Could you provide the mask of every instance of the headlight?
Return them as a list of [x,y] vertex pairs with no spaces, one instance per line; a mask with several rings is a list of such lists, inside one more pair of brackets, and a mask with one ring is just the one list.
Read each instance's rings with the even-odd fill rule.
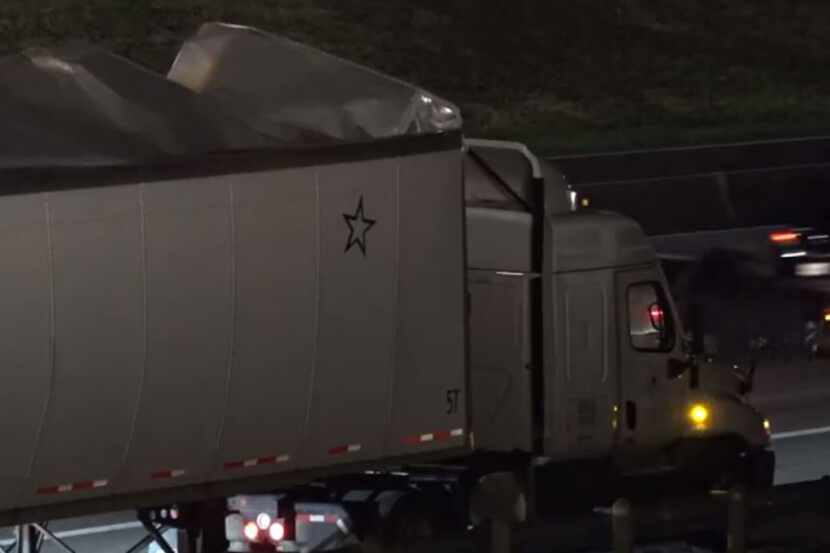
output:
[[707,424],[710,415],[709,410],[705,405],[698,403],[691,406],[688,412],[688,417],[696,430],[704,430],[707,428]]

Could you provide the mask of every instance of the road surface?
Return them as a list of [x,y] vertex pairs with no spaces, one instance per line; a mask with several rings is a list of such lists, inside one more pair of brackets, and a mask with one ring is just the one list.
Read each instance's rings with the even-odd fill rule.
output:
[[[56,521],[49,524],[48,529],[56,534],[68,545],[79,553],[124,553],[146,535],[142,527],[136,520],[134,513],[125,511],[103,515]],[[0,547],[8,547],[11,543],[13,536],[11,530],[0,531]],[[56,543],[48,541],[43,546],[42,553],[65,553]],[[153,545],[150,551],[145,547],[141,552],[155,553],[158,549]]]
[[783,435],[774,439],[774,446],[777,456],[777,462],[775,484],[784,484],[817,479],[825,475],[830,475],[830,428],[819,428],[816,434],[811,433],[788,435]]
[[760,363],[756,380],[756,386],[751,399],[772,421],[773,443],[777,458],[776,485],[816,479],[830,474],[830,360],[823,359],[810,363],[800,360],[777,363]]

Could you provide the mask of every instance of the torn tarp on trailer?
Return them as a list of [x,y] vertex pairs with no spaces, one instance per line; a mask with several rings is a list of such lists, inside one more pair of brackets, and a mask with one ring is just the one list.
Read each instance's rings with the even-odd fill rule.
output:
[[4,124],[0,133],[0,167],[92,166],[141,163],[161,157],[192,156],[220,151],[307,146],[378,139],[408,134],[426,134],[459,129],[461,121],[457,107],[417,87],[290,40],[249,28],[220,24],[207,24],[183,46],[167,78],[94,46],[79,44],[53,49],[32,49],[0,59],[0,114]]
[[349,141],[456,130],[461,127],[461,116],[457,106],[420,88],[365,67],[282,37],[246,27],[213,23],[204,25],[196,35],[184,44],[168,75],[170,79],[200,93],[220,99],[250,126],[267,135],[292,142],[336,140]]
[[4,122],[0,137],[0,167],[108,165],[141,161],[162,156],[191,155],[221,150],[248,149],[279,145],[277,140],[263,136],[249,128],[211,98],[195,94],[183,87],[124,59],[99,48],[82,44],[53,50],[32,49],[0,59],[0,114]]

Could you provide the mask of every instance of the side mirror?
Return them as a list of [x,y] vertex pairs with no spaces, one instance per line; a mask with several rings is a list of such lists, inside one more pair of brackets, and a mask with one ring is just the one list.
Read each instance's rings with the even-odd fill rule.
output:
[[667,362],[667,377],[670,379],[675,379],[681,377],[686,371],[690,369],[691,365],[687,360],[678,359],[673,357],[670,357]]

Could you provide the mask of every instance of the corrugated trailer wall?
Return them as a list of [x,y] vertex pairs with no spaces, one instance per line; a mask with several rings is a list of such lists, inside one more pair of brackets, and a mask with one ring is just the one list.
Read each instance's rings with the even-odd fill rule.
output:
[[0,435],[0,510],[206,483],[463,447],[465,439],[463,208],[460,149],[443,141],[442,151],[228,174],[170,178],[90,187],[35,184],[0,197]]

